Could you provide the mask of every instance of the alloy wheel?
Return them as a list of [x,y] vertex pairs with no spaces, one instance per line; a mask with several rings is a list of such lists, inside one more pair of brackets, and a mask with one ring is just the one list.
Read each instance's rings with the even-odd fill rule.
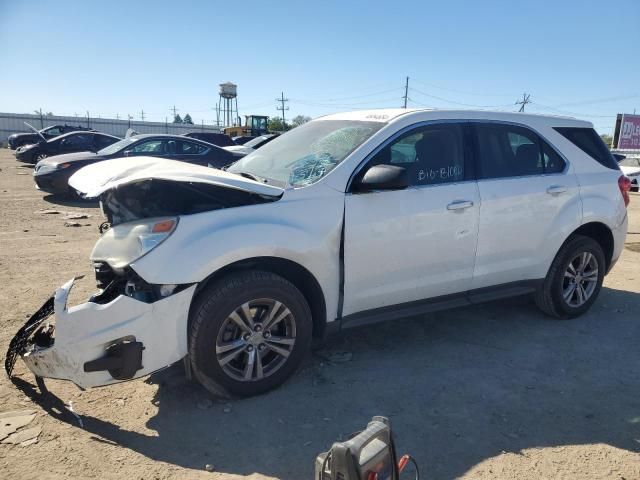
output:
[[570,261],[564,274],[563,283],[563,298],[568,305],[575,308],[582,306],[590,299],[596,289],[598,281],[598,264],[596,256],[589,252],[581,252]]
[[290,309],[282,303],[274,299],[262,298],[244,303],[231,312],[224,321],[217,336],[215,348],[218,364],[228,376],[236,380],[248,382],[261,380],[274,374],[285,364],[294,347],[296,340],[296,321]]

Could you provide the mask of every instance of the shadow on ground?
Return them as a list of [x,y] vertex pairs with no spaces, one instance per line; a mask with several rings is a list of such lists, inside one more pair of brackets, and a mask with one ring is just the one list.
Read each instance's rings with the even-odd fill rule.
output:
[[43,201],[54,204],[68,207],[85,208],[98,208],[100,203],[96,200],[84,200],[80,198],[70,196],[56,195],[52,194],[48,194],[43,197]]
[[[388,323],[348,332],[330,340],[327,349],[353,352],[351,362],[332,364],[316,352],[301,371],[282,388],[261,397],[232,401],[232,412],[224,413],[225,403],[215,403],[206,411],[195,407],[207,394],[200,386],[187,382],[179,365],[152,376],[148,381],[161,384],[154,399],[160,410],[146,425],[159,436],[142,435],[89,416],[83,416],[85,429],[96,435],[95,441],[112,442],[157,460],[201,471],[205,463],[213,463],[218,471],[240,474],[260,473],[284,479],[312,479],[314,457],[338,438],[362,428],[373,415],[386,415],[391,419],[400,453],[409,452],[417,458],[426,479],[455,478],[489,457],[533,447],[601,443],[636,452],[640,452],[640,349],[636,346],[640,335],[640,294],[605,288],[590,313],[574,321],[553,321],[540,314],[528,299],[518,299]],[[59,418],[77,426],[77,421],[53,397],[43,398],[23,381],[19,387]]]

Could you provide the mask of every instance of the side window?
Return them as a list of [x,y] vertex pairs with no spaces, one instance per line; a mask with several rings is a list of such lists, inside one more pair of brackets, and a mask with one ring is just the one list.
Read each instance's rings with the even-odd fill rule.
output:
[[58,136],[64,133],[59,127],[54,127],[45,131],[44,133],[51,136]]
[[178,153],[188,155],[197,155],[205,153],[209,148],[202,145],[192,142],[185,141],[181,141],[179,147]]
[[555,127],[554,129],[587,154],[603,166],[615,170],[619,170],[618,165],[611,153],[609,149],[597,133],[593,128],[559,127]]
[[370,165],[387,164],[401,166],[407,169],[411,185],[418,186],[457,182],[464,180],[465,176],[464,133],[463,126],[458,124],[444,124],[421,127],[410,131],[386,146],[371,159]]
[[138,154],[161,154],[164,152],[163,143],[165,143],[161,140],[151,140],[149,141],[142,142],[135,146],[131,150],[132,152]]
[[565,161],[560,157],[558,153],[549,146],[546,142],[542,141],[542,147],[544,166],[544,173],[560,173],[564,170],[565,166]]
[[64,142],[63,145],[67,148],[72,148],[88,146],[91,144],[91,138],[89,138],[89,135],[83,134],[76,135],[72,135],[68,137],[64,138]]
[[112,144],[117,140],[111,137],[109,137],[101,135],[94,135],[94,143],[97,149],[101,149]]
[[524,128],[516,126],[496,124],[480,124],[475,126],[479,163],[478,178],[499,178],[532,175],[539,175],[544,173],[544,166],[541,153],[539,137],[534,133]]

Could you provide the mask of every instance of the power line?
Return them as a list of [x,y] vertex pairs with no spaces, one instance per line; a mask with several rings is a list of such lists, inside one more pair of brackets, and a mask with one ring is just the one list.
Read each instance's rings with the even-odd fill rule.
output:
[[523,97],[522,100],[518,101],[515,102],[516,105],[521,105],[519,111],[520,112],[524,112],[525,110],[525,106],[530,103],[531,103],[530,96],[529,94],[523,93]]
[[494,105],[482,105],[470,104],[456,101],[434,95],[426,93],[413,87],[410,87],[411,92],[412,91],[430,98],[436,99],[444,102],[467,107],[480,108],[503,108],[510,107],[514,104]]
[[439,90],[443,90],[461,94],[466,95],[480,96],[501,97],[511,97],[511,95],[507,94],[483,93],[472,92],[464,91],[436,85],[425,82],[415,78],[412,78],[412,80],[427,87],[434,88]]
[[289,106],[285,107],[285,102],[287,102],[290,100],[284,98],[284,94],[285,93],[281,92],[281,97],[280,99],[276,98],[276,101],[281,103],[281,107],[276,107],[276,109],[282,112],[282,116],[283,128],[284,128],[286,124],[285,119],[285,110],[289,110]]

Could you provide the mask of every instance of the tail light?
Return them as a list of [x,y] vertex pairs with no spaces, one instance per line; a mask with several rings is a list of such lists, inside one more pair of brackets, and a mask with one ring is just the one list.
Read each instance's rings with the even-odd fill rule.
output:
[[629,192],[631,187],[631,180],[627,177],[625,175],[621,175],[618,180],[618,185],[625,204],[625,208],[629,204],[630,200]]

